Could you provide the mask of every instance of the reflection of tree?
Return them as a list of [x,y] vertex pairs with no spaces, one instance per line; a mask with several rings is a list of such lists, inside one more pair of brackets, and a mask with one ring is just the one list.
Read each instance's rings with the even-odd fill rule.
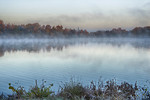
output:
[[0,33],[3,32],[4,32],[5,28],[5,26],[2,20],[0,20]]
[[4,56],[4,50],[3,52],[2,48],[0,48],[0,57]]
[[13,44],[6,44],[8,45],[5,44],[1,45],[0,48],[0,57],[5,55],[3,54],[6,52],[12,53],[11,52],[23,51],[26,51],[30,53],[32,52],[39,53],[40,51],[44,51],[49,52],[53,49],[53,50],[62,51],[64,47],[67,47],[63,45],[54,46],[56,45],[49,45],[51,44],[47,45],[42,45],[39,43],[32,43],[25,46],[24,44],[18,44],[20,45],[16,44],[11,45]]

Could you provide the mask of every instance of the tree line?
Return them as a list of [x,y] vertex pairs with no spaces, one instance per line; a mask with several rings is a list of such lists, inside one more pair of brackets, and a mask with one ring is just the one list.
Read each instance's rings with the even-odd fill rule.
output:
[[1,19],[0,21],[0,33],[3,34],[7,33],[8,34],[44,34],[52,36],[57,36],[61,35],[66,36],[71,36],[75,35],[80,36],[102,36],[100,37],[107,36],[130,36],[128,35],[137,36],[150,36],[150,26],[142,27],[136,27],[133,29],[128,31],[124,29],[120,28],[114,28],[111,30],[100,31],[92,32],[88,32],[87,30],[79,29],[77,30],[69,28],[65,28],[61,25],[54,26],[48,25],[40,25],[39,23],[35,23],[31,24],[31,23],[24,25],[25,24],[20,25],[8,24],[4,24],[4,23]]
[[31,33],[36,34],[41,34],[39,33],[50,35],[52,36],[57,35],[87,35],[90,33],[86,30],[81,30],[83,29],[77,30],[69,28],[63,28],[63,26],[61,25],[54,26],[48,25],[40,25],[39,23],[35,23],[31,24],[31,23],[24,25],[25,24],[20,25],[8,24],[4,24],[4,23],[1,19],[0,22],[0,33],[4,33],[15,34],[13,33],[18,34],[22,34],[20,33],[25,34]]

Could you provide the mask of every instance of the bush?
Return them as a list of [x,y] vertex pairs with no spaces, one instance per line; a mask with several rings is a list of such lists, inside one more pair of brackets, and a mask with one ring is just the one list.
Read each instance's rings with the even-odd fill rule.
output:
[[51,88],[53,85],[54,84],[50,84],[47,88],[45,85],[46,81],[43,80],[41,85],[40,88],[37,84],[37,79],[35,82],[35,86],[34,86],[30,89],[29,90],[27,93],[24,89],[25,88],[21,86],[20,85],[17,89],[12,86],[10,82],[9,85],[9,89],[11,89],[14,93],[14,94],[10,96],[16,99],[27,98],[46,98],[52,96],[50,95],[54,93],[51,89]]
[[69,99],[78,99],[84,97],[86,95],[86,91],[84,87],[83,87],[81,83],[77,82],[76,82],[71,79],[71,81],[67,83],[63,84],[64,85],[59,87],[61,88],[57,96]]
[[[9,95],[8,99],[40,99],[59,100],[127,100],[125,99],[131,100],[135,100],[139,98],[145,100],[149,100],[150,96],[150,94],[148,86],[140,87],[137,86],[137,83],[135,83],[134,87],[133,85],[126,82],[122,82],[120,85],[117,84],[115,79],[110,80],[103,84],[103,81],[99,80],[98,83],[92,81],[89,86],[84,86],[79,82],[77,82],[72,79],[71,78],[70,82],[63,83],[60,87],[57,94],[53,94],[55,93],[51,90],[51,86],[52,88],[53,84],[48,85],[50,86],[45,86],[46,82],[46,81],[43,80],[41,86],[40,84],[40,88],[37,84],[37,81],[35,81],[35,86],[31,87],[28,91],[25,91],[24,87],[20,86],[18,88],[14,88],[9,82],[9,89],[11,89],[14,93],[13,95]],[[140,94],[142,94],[142,97],[136,94],[139,93],[139,92],[140,89]],[[4,99],[3,98],[3,96],[1,94],[0,98]]]

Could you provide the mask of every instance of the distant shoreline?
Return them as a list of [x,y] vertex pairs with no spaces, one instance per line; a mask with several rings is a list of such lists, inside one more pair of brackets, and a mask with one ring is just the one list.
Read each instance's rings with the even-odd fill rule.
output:
[[113,28],[112,30],[108,30],[102,31],[101,30],[94,32],[89,32],[85,29],[79,29],[77,30],[69,28],[65,28],[61,25],[54,26],[48,25],[41,25],[38,23],[29,24],[23,25],[25,24],[20,25],[8,24],[4,24],[4,23],[1,19],[0,22],[0,36],[4,35],[8,36],[7,35],[17,36],[22,35],[31,35],[44,37],[43,36],[49,37],[53,37],[57,36],[62,37],[70,37],[74,36],[83,37],[150,37],[150,26],[140,27],[136,27],[133,29],[128,31],[124,29],[120,28]]

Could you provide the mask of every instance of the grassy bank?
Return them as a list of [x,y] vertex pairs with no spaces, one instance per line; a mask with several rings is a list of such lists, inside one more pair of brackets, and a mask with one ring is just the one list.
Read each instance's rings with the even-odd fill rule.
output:
[[114,79],[104,82],[100,80],[97,83],[92,81],[91,82],[88,86],[84,86],[79,82],[77,82],[72,79],[71,78],[70,82],[62,83],[60,87],[59,88],[58,92],[52,90],[53,84],[49,84],[49,86],[46,85],[46,81],[43,80],[41,85],[40,86],[37,84],[37,80],[35,81],[35,85],[31,87],[30,88],[29,90],[25,90],[23,86],[14,87],[13,84],[9,83],[8,88],[13,91],[13,94],[6,96],[2,94],[0,95],[0,99],[6,99],[10,100],[21,99],[36,99],[55,100],[127,100],[140,100],[138,99],[149,100],[150,98],[150,94],[148,86],[144,85],[146,86],[141,87],[136,84],[138,83],[132,84],[130,84],[126,82],[122,82],[121,84],[117,84],[115,79]]

